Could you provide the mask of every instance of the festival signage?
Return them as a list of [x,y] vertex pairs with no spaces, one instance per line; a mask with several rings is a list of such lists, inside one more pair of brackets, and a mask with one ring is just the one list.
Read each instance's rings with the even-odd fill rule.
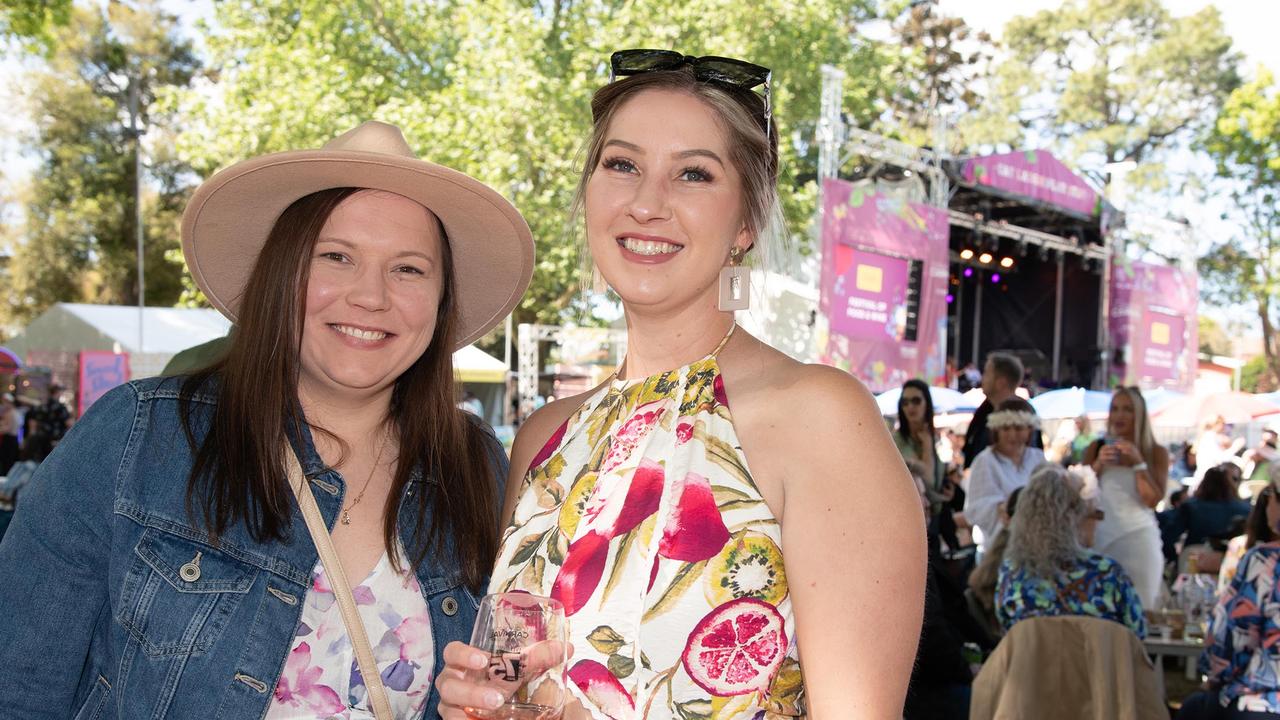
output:
[[1048,151],[1031,150],[968,158],[962,168],[962,178],[967,183],[989,187],[995,190],[1038,201],[1091,218],[1098,214],[1099,194]]
[[910,202],[843,181],[827,179],[823,185],[822,266],[818,344],[820,360],[855,374],[875,393],[899,386],[909,378],[920,377],[933,384],[942,383],[945,376],[946,293],[949,276],[947,243],[949,228],[946,212],[929,206]]
[[1113,264],[1111,276],[1111,304],[1109,322],[1112,345],[1117,351],[1112,362],[1113,380],[1150,389],[1161,387],[1181,391],[1192,391],[1197,367],[1198,338],[1195,319],[1198,311],[1197,278],[1195,273],[1172,267],[1138,262],[1119,261]]
[[111,389],[126,382],[130,379],[129,355],[103,351],[83,351],[79,353],[78,415],[82,415],[95,401]]

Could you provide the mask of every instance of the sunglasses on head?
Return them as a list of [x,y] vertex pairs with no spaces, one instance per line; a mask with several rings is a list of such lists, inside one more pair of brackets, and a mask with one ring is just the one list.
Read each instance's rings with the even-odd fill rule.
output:
[[653,72],[676,70],[686,65],[692,67],[696,79],[702,82],[716,83],[747,91],[763,84],[766,122],[766,138],[771,136],[771,70],[762,66],[731,58],[716,56],[689,56],[673,50],[645,49],[628,49],[612,53],[610,60],[610,83],[621,77],[637,75]]

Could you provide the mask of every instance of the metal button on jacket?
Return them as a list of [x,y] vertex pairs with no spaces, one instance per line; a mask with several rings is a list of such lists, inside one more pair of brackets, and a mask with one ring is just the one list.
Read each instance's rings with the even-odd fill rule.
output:
[[447,596],[442,601],[441,608],[445,615],[452,617],[457,614],[459,608],[457,600],[451,596]]
[[181,579],[187,582],[194,582],[200,579],[201,573],[200,566],[201,552],[197,552],[194,558],[180,567],[179,572]]

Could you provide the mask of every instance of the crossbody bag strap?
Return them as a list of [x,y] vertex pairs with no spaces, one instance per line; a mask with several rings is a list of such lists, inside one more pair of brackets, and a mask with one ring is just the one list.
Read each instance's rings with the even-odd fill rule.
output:
[[376,720],[395,720],[380,676],[366,629],[358,613],[352,591],[335,549],[327,526],[293,451],[289,448],[285,453],[290,483],[340,609],[343,621],[353,648],[371,707]]

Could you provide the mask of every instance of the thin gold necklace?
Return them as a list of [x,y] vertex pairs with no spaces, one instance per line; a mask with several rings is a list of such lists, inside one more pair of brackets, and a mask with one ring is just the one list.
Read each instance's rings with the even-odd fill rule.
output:
[[350,525],[351,523],[349,512],[355,508],[362,500],[370,484],[372,479],[378,468],[389,437],[389,433],[384,433],[372,467],[364,485],[349,506],[343,508],[341,515],[341,523],[345,525]]

